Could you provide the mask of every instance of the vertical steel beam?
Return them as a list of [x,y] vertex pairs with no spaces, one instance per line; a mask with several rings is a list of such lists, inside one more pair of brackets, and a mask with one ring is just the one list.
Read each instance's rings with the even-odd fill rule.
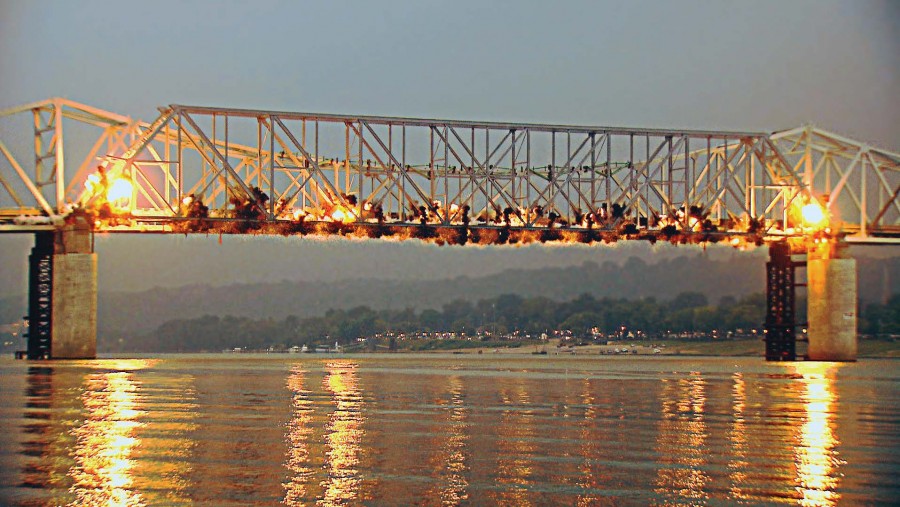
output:
[[605,135],[606,147],[606,172],[605,176],[607,216],[608,220],[611,220],[612,214],[612,164],[611,151],[612,137],[608,131]]
[[[442,221],[445,223],[449,223],[449,191],[448,184],[449,162],[449,139],[448,130],[445,129],[444,138],[447,142],[444,143],[444,161],[443,165],[444,183],[443,210],[443,214]],[[435,192],[432,192],[431,199],[433,203],[436,199]],[[441,218],[440,213],[437,217]]]
[[63,108],[61,103],[55,102],[55,115],[54,124],[55,132],[55,175],[56,197],[56,212],[62,214],[65,210],[66,205],[65,200],[65,185],[63,127]]
[[[400,218],[402,219],[406,209],[406,177],[401,176],[400,183],[401,188],[398,213]],[[402,168],[398,168],[402,171],[406,171],[406,154],[407,150],[406,137],[406,125],[404,124],[401,131],[401,141],[402,145],[401,152],[401,162]]]
[[[359,133],[358,138],[358,159],[357,166],[359,169],[358,180],[357,213],[357,219],[362,221],[363,213],[363,201],[362,197],[363,193],[363,173],[362,164],[364,139],[363,136],[363,125],[359,121],[358,128]],[[393,149],[391,136],[391,130],[389,126],[389,134],[388,149],[389,151]],[[348,146],[347,157],[349,162],[349,144]],[[349,137],[349,125],[347,128]],[[348,166],[348,176],[349,174],[349,164]]]
[[691,203],[689,198],[691,185],[693,183],[690,170],[691,166],[691,159],[689,146],[690,136],[685,136],[684,141],[683,161],[684,165],[683,176],[683,198],[682,200],[684,208],[685,220],[684,224],[687,229],[690,229],[690,209]]
[[275,138],[275,126],[274,115],[270,115],[269,122],[269,135],[270,139],[269,152],[269,166],[270,171],[269,178],[269,208],[268,212],[270,221],[275,218],[276,195],[275,186],[275,150],[274,146]]
[[34,153],[35,167],[35,182],[39,189],[42,183],[43,169],[43,157],[44,157],[42,133],[44,129],[40,109],[36,108],[32,110],[33,116]]
[[183,190],[183,141],[182,136],[183,128],[181,112],[179,112],[176,118],[177,132],[177,145],[176,149],[177,153],[177,165],[176,169],[177,181],[177,198],[178,200],[177,205],[181,208],[184,199]]
[[596,133],[594,132],[589,133],[591,146],[590,161],[590,172],[591,170],[590,179],[590,209],[586,211],[588,214],[592,214],[596,205],[597,200],[596,191],[596,174],[597,170],[596,166],[597,162],[596,157]]
[[[860,161],[860,184],[861,188],[860,205],[860,236],[867,237],[868,222],[867,201],[867,185],[865,156]],[[877,170],[874,164],[872,166],[873,170]]]

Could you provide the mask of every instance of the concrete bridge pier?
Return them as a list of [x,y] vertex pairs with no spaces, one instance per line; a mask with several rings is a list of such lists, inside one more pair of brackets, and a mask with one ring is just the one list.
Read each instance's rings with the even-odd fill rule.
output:
[[54,232],[37,232],[35,245],[30,256],[29,291],[29,323],[27,349],[27,359],[83,359],[96,357],[97,303],[97,257],[93,250],[91,225],[86,216],[74,215],[69,217],[66,224]]
[[807,359],[821,361],[856,361],[858,344],[857,327],[857,280],[856,261],[846,255],[846,244],[829,242],[817,245],[808,252],[807,268],[808,318],[808,346]]

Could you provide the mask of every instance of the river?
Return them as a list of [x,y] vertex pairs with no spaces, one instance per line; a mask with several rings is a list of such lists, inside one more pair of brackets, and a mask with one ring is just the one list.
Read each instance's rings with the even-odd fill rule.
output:
[[776,504],[803,505],[892,504],[900,494],[900,361],[866,359],[856,363],[765,363],[761,358],[591,357],[487,355],[170,355],[148,358],[36,363],[0,358],[0,420],[0,505],[488,505],[693,505]]

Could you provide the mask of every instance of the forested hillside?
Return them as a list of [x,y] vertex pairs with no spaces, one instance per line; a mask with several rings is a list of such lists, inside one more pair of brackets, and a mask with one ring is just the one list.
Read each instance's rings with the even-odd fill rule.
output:
[[[649,264],[634,257],[622,264],[589,262],[575,267],[523,270],[511,269],[488,277],[416,281],[365,279],[326,283],[284,281],[280,283],[234,285],[219,287],[200,285],[172,288],[162,288],[136,293],[102,292],[99,297],[99,335],[141,334],[154,330],[162,323],[176,319],[190,319],[206,315],[280,320],[292,315],[299,319],[322,315],[329,311],[365,306],[374,310],[437,309],[454,300],[474,301],[511,293],[523,298],[542,297],[555,301],[565,301],[581,294],[588,294],[596,298],[635,299],[653,297],[660,301],[668,300],[683,292],[700,292],[714,305],[725,295],[737,298],[764,292],[764,259],[736,254],[729,260],[712,260],[699,256],[685,257]],[[900,292],[900,259],[871,260],[859,259],[859,298],[865,302],[883,302],[886,295]],[[18,322],[26,312],[24,295],[0,299],[0,324]]]

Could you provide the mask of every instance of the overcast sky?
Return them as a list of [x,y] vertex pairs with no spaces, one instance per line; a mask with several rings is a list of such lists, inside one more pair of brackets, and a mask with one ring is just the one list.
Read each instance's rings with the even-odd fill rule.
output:
[[[553,123],[773,131],[809,123],[900,152],[900,1],[636,1],[608,2],[486,1],[334,2],[68,1],[0,0],[0,109],[57,95],[152,122],[159,105],[172,103],[340,113]],[[226,246],[207,239],[117,237],[99,242],[102,287],[137,288],[188,283],[320,278],[327,279],[377,275],[433,276],[491,272],[507,266],[559,265],[617,258],[627,253],[654,256],[645,245],[614,249],[492,249],[468,252],[414,244],[339,244],[303,240],[226,238]],[[4,236],[0,238],[1,293],[24,292],[22,272],[31,238]]]

